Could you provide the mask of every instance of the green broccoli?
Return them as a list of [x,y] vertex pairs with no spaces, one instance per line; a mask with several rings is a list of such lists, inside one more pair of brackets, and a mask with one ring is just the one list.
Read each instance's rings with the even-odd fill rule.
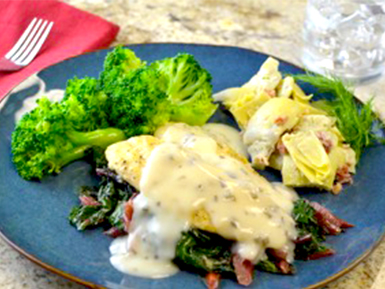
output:
[[[61,168],[72,161],[83,158],[92,146],[106,147],[110,144],[125,139],[124,133],[120,130],[113,128],[108,128],[91,131],[78,131],[75,129],[81,125],[72,118],[70,122],[67,118],[68,108],[61,103],[50,102],[47,98],[42,98],[38,100],[38,106],[32,111],[24,115],[17,125],[12,135],[12,145],[13,161],[19,174],[26,180],[37,179],[41,179],[46,175],[60,172]],[[96,127],[92,123],[88,127]],[[82,114],[79,120],[83,120]]]
[[108,53],[105,59],[104,64],[104,69],[100,76],[100,84],[106,94],[111,95],[115,90],[115,86],[118,85],[119,81],[123,78],[131,71],[146,65],[146,63],[140,60],[135,54],[132,50],[123,48],[122,46],[117,46],[114,50]]
[[160,72],[160,74],[166,78],[167,83],[166,92],[170,102],[171,114],[170,121],[185,122],[191,125],[201,125],[205,124],[215,111],[218,105],[213,104],[212,93],[211,76],[209,72],[200,66],[193,56],[189,54],[178,54],[176,57],[168,58],[155,62],[150,65]]
[[67,82],[64,99],[61,102],[66,114],[66,119],[71,122],[76,130],[85,131],[89,131],[97,129],[109,127],[107,112],[105,108],[107,104],[107,95],[98,88],[98,81],[99,80],[87,77],[83,79],[79,79],[76,77]]
[[150,67],[142,67],[127,74],[125,78],[121,80],[120,84],[115,86],[109,100],[110,121],[115,126],[125,131],[127,137],[142,134],[152,134],[159,127],[170,121],[170,113],[169,104],[165,91],[165,82],[159,73],[154,69]]
[[173,58],[167,58],[148,66],[136,56],[134,52],[119,46],[107,55],[104,65],[104,70],[101,74],[99,80],[88,78],[81,79],[75,78],[68,81],[64,99],[59,103],[52,103],[47,99],[40,99],[37,108],[23,117],[17,125],[12,137],[13,160],[20,175],[26,179],[40,179],[45,175],[59,172],[62,167],[68,163],[84,157],[89,148],[97,146],[103,147],[131,136],[142,134],[153,134],[158,127],[170,121],[176,121],[185,122],[191,125],[203,125],[214,112],[217,106],[212,103],[211,92],[212,88],[210,74],[200,66],[193,56],[186,54],[180,54]]
[[[185,122],[191,125],[204,125],[215,111],[217,107],[212,101],[211,75],[199,65],[192,55],[186,54],[180,54],[173,58],[168,58],[155,62],[149,66],[144,65],[133,53],[125,52],[130,50],[119,47],[107,55],[104,65],[105,69],[101,75],[102,89],[110,96],[109,105],[110,117],[109,121],[117,127],[124,130],[127,136],[142,134],[151,134],[160,126],[170,121]],[[119,68],[125,63],[120,61],[126,53],[131,56],[124,59],[130,59],[133,64],[127,69]],[[114,81],[106,81],[107,75],[118,75]],[[115,71],[119,70],[119,74],[115,72],[109,73],[110,70]]]

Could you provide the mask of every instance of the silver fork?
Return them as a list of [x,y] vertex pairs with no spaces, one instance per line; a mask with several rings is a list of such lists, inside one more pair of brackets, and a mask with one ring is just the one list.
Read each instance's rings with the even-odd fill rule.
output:
[[4,57],[0,58],[0,71],[16,71],[21,69],[29,64],[35,57],[37,55],[48,36],[55,22],[51,22],[42,19],[34,18],[21,36],[16,43]]

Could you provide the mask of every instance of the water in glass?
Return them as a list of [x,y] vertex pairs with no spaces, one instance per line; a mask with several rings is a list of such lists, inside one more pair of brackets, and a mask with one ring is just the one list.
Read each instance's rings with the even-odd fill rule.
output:
[[385,0],[308,0],[306,19],[304,25],[304,49],[302,58],[305,65],[310,70],[320,73],[332,74],[341,77],[355,81],[360,81],[375,77],[381,74],[384,69],[385,59]]

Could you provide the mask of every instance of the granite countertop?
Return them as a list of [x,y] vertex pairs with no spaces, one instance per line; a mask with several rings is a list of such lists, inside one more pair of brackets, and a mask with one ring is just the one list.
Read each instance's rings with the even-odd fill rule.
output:
[[[115,44],[120,43],[126,44],[156,42],[174,42],[222,44],[244,47],[274,55],[300,65],[301,31],[306,0],[293,0],[289,1],[275,0],[123,0],[64,0],[79,8],[96,14],[120,25],[121,31]],[[0,239],[0,289],[10,289],[29,288],[34,289],[85,288],[81,286],[48,272],[32,263],[10,248],[4,241]],[[385,240],[377,248],[370,256],[349,273],[343,277],[329,284],[326,288],[335,289],[378,289],[385,288]],[[384,79],[380,79],[376,82],[365,86],[359,87],[356,92],[360,99],[366,100],[373,94],[377,96],[375,100],[375,109],[385,121],[385,108]]]

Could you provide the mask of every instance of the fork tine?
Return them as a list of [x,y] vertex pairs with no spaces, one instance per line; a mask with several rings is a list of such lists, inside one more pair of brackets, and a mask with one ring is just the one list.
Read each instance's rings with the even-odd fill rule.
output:
[[28,46],[31,41],[36,33],[36,32],[39,28],[43,20],[41,19],[39,19],[37,23],[34,27],[32,31],[28,36],[26,40],[24,42],[21,47],[10,59],[11,61],[15,61],[24,51]]
[[54,22],[50,22],[48,26],[44,32],[42,36],[37,43],[29,55],[25,59],[18,63],[17,61],[16,64],[24,66],[29,64],[34,58],[44,43],[49,34]]
[[17,51],[23,43],[24,41],[27,37],[35,24],[37,20],[37,18],[34,18],[30,23],[29,25],[22,35],[18,40],[16,43],[5,56],[6,59],[10,59]]
[[48,23],[47,19],[46,21],[43,22],[43,23],[39,28],[35,35],[34,36],[31,41],[26,48],[17,59],[14,59],[14,62],[17,64],[23,61],[29,54],[39,39],[41,35],[44,31]]

